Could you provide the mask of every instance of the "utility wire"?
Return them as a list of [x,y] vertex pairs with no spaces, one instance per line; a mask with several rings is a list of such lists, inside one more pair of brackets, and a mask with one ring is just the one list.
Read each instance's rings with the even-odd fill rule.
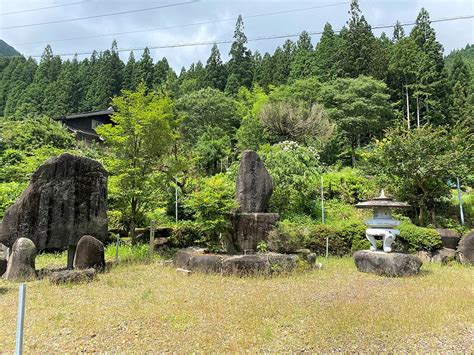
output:
[[77,2],[69,3],[54,5],[44,7],[28,9],[14,11],[2,13],[0,13],[0,16],[23,13],[30,12],[38,11],[47,9],[63,7],[75,5],[89,2],[94,0],[84,0],[86,1],[81,1]]
[[[12,46],[25,45],[60,42],[65,41],[87,39],[122,35],[146,32],[152,31],[174,29],[201,25],[218,23],[222,22],[233,21],[237,20],[236,16],[231,18],[228,18],[216,20],[211,20],[178,25],[137,30],[94,35],[75,37],[45,41],[26,42],[16,43],[11,43]],[[252,15],[243,15],[242,17],[246,19],[269,16],[290,13],[306,11],[314,9],[331,7],[350,4],[346,1],[332,4],[321,5],[295,9],[278,11],[274,12],[263,13]]]
[[182,2],[151,7],[133,10],[130,10],[112,13],[103,14],[69,19],[58,20],[38,23],[18,25],[3,27],[0,28],[0,30],[5,30],[19,28],[32,27],[44,25],[55,24],[69,22],[84,20],[89,19],[93,19],[103,17],[116,16],[130,13],[134,13],[148,11],[158,9],[173,7],[195,3],[200,0],[192,0],[190,1]]
[[[180,43],[159,45],[122,49],[118,49],[117,52],[143,51],[145,48],[152,49],[156,49],[177,48],[186,47],[203,46],[217,44],[230,44],[234,42],[233,38],[232,40],[205,41],[201,42]],[[296,34],[286,34],[263,36],[248,38],[248,42],[268,40],[287,38],[299,37],[300,33]],[[474,18],[474,15],[468,15],[464,16],[460,16],[430,20],[431,23],[470,19]],[[65,56],[88,55],[92,54],[94,52],[77,52],[71,53],[56,54],[59,56]],[[390,25],[381,25],[371,26],[372,29],[394,28],[393,24]],[[403,27],[415,25],[416,21],[412,21],[399,24]],[[308,35],[318,35],[324,33],[321,31],[309,31]],[[31,58],[38,58],[42,55],[32,55]],[[342,29],[334,30],[335,33],[339,33]],[[19,57],[17,56],[9,56],[12,57]]]

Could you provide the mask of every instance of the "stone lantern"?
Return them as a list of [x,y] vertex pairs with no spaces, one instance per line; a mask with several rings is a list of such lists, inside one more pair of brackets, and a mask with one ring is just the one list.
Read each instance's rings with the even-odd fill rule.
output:
[[383,252],[391,252],[391,246],[396,237],[401,232],[397,229],[395,229],[400,223],[399,221],[394,219],[391,215],[391,209],[398,208],[408,208],[411,206],[406,203],[393,201],[392,198],[386,197],[383,189],[382,189],[379,197],[363,202],[356,204],[355,208],[369,208],[373,209],[373,218],[365,221],[366,225],[369,227],[366,231],[366,236],[371,244],[370,251],[377,251],[376,242],[376,237],[381,237],[383,241]]

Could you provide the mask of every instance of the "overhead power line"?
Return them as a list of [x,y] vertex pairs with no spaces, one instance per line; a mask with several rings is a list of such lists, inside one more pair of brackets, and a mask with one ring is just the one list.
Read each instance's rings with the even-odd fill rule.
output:
[[40,11],[42,10],[56,8],[70,6],[89,2],[94,0],[86,0],[77,2],[70,3],[60,4],[48,6],[37,8],[27,9],[14,11],[2,13],[0,13],[0,17],[1,16],[16,14],[30,12]]
[[[227,18],[215,20],[211,20],[191,23],[178,25],[159,27],[137,30],[102,34],[67,38],[61,39],[27,42],[15,43],[11,43],[12,46],[26,45],[47,43],[48,44],[58,42],[104,37],[132,34],[154,31],[189,27],[231,21],[237,21],[236,17],[231,18]],[[331,7],[349,4],[349,1],[331,4],[321,5],[302,8],[263,13],[252,15],[243,15],[242,17],[246,19],[262,17],[288,13],[301,12],[315,9]]]
[[[117,52],[143,51],[145,48],[152,49],[157,49],[178,48],[185,47],[204,46],[216,44],[230,44],[235,41],[231,39],[229,40],[206,41],[200,42],[180,43],[159,45],[122,49],[118,49]],[[248,38],[248,42],[278,39],[299,37],[301,33],[297,33],[293,34],[289,34],[271,35]],[[467,15],[465,16],[459,16],[446,18],[434,19],[430,21],[432,23],[470,19],[474,18],[474,15]],[[91,50],[87,52],[80,52],[56,54],[60,56],[89,55],[93,53]],[[389,25],[381,25],[371,26],[372,29],[377,29],[394,28],[394,23]],[[400,24],[402,27],[415,25],[416,21],[412,21],[406,22]],[[319,35],[323,33],[322,31],[307,31],[309,35]],[[38,58],[42,55],[31,55],[32,58]],[[335,33],[339,33],[342,29],[334,30]]]
[[62,23],[92,19],[104,17],[115,16],[126,14],[133,13],[148,11],[158,9],[173,7],[179,6],[186,5],[198,2],[200,0],[193,0],[189,1],[162,5],[139,9],[123,11],[119,12],[88,16],[76,18],[51,21],[38,23],[18,25],[3,27],[0,28],[0,30],[5,30],[19,28],[33,27],[38,26],[45,25]]

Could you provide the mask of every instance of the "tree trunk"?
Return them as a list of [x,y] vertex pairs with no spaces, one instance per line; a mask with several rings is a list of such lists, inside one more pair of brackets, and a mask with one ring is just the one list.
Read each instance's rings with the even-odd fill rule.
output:
[[355,167],[356,163],[356,158],[355,153],[356,143],[353,139],[351,146],[351,155],[352,167]]
[[420,125],[420,116],[419,103],[419,99],[417,96],[416,100],[417,106],[417,126],[419,129]]
[[409,97],[408,88],[409,87],[405,86],[406,90],[406,98],[407,114],[407,126],[409,130],[410,128],[410,116],[409,101]]

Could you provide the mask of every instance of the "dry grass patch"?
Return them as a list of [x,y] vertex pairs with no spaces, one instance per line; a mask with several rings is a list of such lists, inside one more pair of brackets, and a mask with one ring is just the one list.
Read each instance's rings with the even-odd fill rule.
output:
[[[194,350],[226,352],[233,351],[439,351],[474,352],[474,269],[468,267],[427,265],[420,276],[398,279],[391,279],[357,272],[351,258],[323,260],[324,268],[318,271],[270,278],[243,278],[196,274],[184,277],[173,269],[156,264],[137,264],[118,266],[109,273],[100,275],[98,281],[85,285],[51,286],[46,279],[28,283],[25,329],[25,350],[31,352],[125,352],[166,351],[190,352]],[[11,352],[14,348],[17,284],[0,281],[0,352]]]

